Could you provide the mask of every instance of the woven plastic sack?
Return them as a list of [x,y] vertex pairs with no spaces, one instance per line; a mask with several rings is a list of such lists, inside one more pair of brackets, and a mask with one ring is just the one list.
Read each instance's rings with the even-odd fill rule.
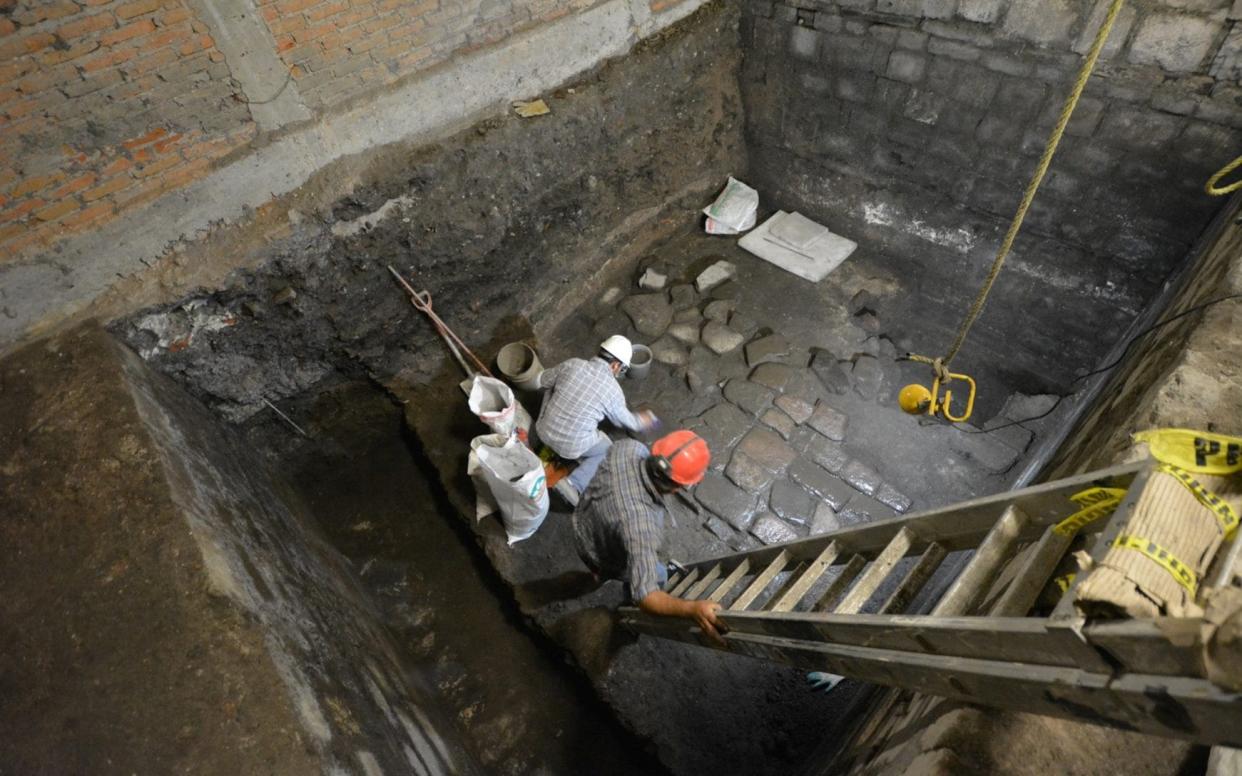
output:
[[468,396],[468,404],[471,411],[495,433],[507,436],[514,433],[518,429],[528,429],[531,424],[530,415],[517,401],[511,388],[501,380],[481,375],[473,377]]
[[755,226],[759,201],[758,191],[730,176],[727,185],[714,202],[702,211],[707,217],[704,230],[711,234],[736,234],[749,229]]
[[548,513],[549,500],[543,463],[527,446],[511,435],[492,434],[476,437],[472,442],[467,471],[475,483],[478,496],[476,520],[499,510],[510,545],[530,537],[538,530]]

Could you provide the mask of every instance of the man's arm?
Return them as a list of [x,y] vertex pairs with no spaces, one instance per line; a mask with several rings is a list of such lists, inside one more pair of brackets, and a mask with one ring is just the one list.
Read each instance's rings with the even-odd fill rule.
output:
[[716,614],[721,608],[720,604],[708,601],[692,601],[678,598],[659,590],[649,593],[637,603],[642,611],[655,615],[679,617],[693,620],[704,633],[717,642],[723,643],[722,634],[728,632],[727,626],[717,618]]
[[620,387],[614,383],[613,390],[609,391],[609,397],[605,402],[604,411],[605,417],[616,426],[634,432],[645,432],[653,427],[655,420],[654,414],[648,411],[631,412],[626,404],[624,394]]
[[537,389],[541,390],[545,390],[554,386],[564,364],[561,364],[554,367],[547,369],[540,373],[537,385]]

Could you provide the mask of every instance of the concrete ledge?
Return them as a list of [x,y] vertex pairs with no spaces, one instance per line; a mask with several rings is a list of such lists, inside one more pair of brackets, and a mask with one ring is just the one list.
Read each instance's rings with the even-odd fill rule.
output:
[[708,0],[687,0],[661,13],[652,14],[646,0],[606,0],[593,8],[518,35],[498,45],[464,57],[398,89],[307,127],[296,129],[181,190],[166,195],[148,207],[122,217],[95,232],[70,238],[51,251],[27,261],[0,266],[0,350],[5,350],[36,330],[46,330],[82,309],[119,279],[144,270],[176,241],[196,239],[214,228],[246,219],[248,212],[302,186],[317,172],[334,161],[397,142],[430,141],[468,123],[508,101],[537,95],[611,58],[626,54],[638,41],[682,19]]

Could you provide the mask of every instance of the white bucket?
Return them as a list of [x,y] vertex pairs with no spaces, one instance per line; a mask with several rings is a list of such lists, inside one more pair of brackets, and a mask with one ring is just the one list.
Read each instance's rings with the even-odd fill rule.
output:
[[521,390],[533,390],[537,388],[538,379],[544,369],[535,351],[525,343],[515,342],[502,347],[496,359],[497,367],[504,378]]
[[633,345],[633,349],[630,366],[627,373],[628,377],[635,379],[642,379],[646,377],[649,372],[653,360],[653,356],[652,352],[648,346],[637,343]]

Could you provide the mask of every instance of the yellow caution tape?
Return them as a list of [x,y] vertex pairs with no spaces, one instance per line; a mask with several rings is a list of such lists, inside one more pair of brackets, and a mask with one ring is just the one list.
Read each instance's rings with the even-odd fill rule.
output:
[[1054,578],[1054,582],[1058,587],[1062,594],[1068,592],[1076,577],[1076,573],[1070,573]]
[[1156,429],[1133,434],[1134,441],[1147,443],[1152,455],[1159,461],[1195,473],[1225,475],[1242,471],[1242,438],[1185,429]]
[[1202,505],[1212,511],[1221,527],[1224,538],[1230,540],[1239,526],[1239,517],[1233,509],[1227,502],[1205,487],[1187,472],[1167,463],[1161,463],[1159,470],[1174,477],[1188,489]]
[[1084,508],[1072,514],[1054,526],[1053,531],[1064,536],[1071,536],[1087,525],[1112,514],[1125,495],[1126,489],[1117,488],[1094,487],[1070,496],[1073,501]]
[[1137,551],[1161,566],[1193,597],[1197,591],[1198,579],[1197,574],[1165,548],[1147,539],[1123,534],[1116,537],[1112,543],[1113,547]]

